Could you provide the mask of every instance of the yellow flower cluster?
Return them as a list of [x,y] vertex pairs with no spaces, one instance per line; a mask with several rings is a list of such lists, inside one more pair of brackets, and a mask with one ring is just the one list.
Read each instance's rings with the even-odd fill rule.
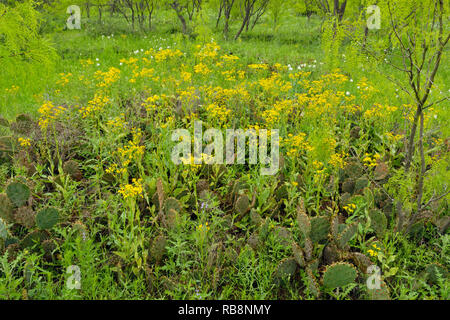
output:
[[125,123],[124,119],[125,115],[123,112],[121,115],[121,117],[116,117],[107,121],[106,125],[109,127],[114,130],[123,129],[125,128]]
[[239,58],[239,57],[234,55],[230,55],[224,54],[226,55],[221,56],[221,60],[222,59],[227,62],[232,62],[240,59]]
[[133,129],[132,131],[133,137],[126,145],[117,149],[114,155],[118,156],[119,160],[119,164],[115,163],[112,164],[104,171],[115,176],[119,176],[126,177],[127,170],[129,165],[134,161],[140,161],[143,155],[145,150],[145,146],[139,146],[142,138],[142,133],[140,129]]
[[358,90],[360,91],[362,99],[365,100],[369,99],[371,97],[376,93],[380,91],[370,84],[367,78],[363,77],[358,83]]
[[370,255],[370,256],[374,257],[378,255],[378,254],[381,249],[382,248],[377,247],[376,244],[373,244],[372,247],[376,250],[370,249],[367,251]]
[[319,183],[319,182],[325,175],[325,171],[326,169],[322,162],[317,160],[314,160],[312,164],[312,166],[314,169],[314,175],[313,179],[315,183]]
[[374,104],[373,106],[364,112],[364,116],[369,119],[376,118],[384,118],[391,113],[395,112],[398,108],[398,107],[378,104]]
[[20,146],[24,147],[28,147],[31,146],[31,139],[30,139],[19,137],[18,139]]
[[181,77],[184,82],[190,82],[192,75],[192,73],[184,71],[183,70],[180,74]]
[[88,116],[96,114],[97,112],[102,110],[110,101],[109,97],[105,96],[104,95],[100,93],[96,93],[93,99],[89,101],[87,106],[80,108],[79,112],[81,113],[82,118],[87,118]]
[[90,65],[94,64],[94,63],[90,58],[85,60],[81,59],[80,61],[81,65],[85,68]]
[[122,186],[118,192],[122,195],[124,199],[140,197],[143,197],[143,182],[142,178],[138,179],[133,178],[132,180],[132,184],[127,184]]
[[355,211],[356,207],[356,205],[354,204],[348,204],[348,205],[343,207],[343,209],[347,211],[349,213],[353,213]]
[[268,125],[273,125],[279,121],[281,115],[286,115],[292,112],[293,108],[298,104],[296,102],[292,100],[286,99],[287,100],[282,100],[275,103],[273,107],[267,110],[266,110],[262,113],[262,117]]
[[282,80],[279,74],[275,72],[273,72],[271,76],[271,77],[259,80],[258,83],[265,91],[269,91],[272,89],[278,89],[282,92],[286,92],[292,89],[292,85],[290,82]]
[[218,53],[218,52],[221,48],[220,47],[217,43],[214,42],[208,43],[202,47],[200,44],[195,47],[199,50],[196,54],[197,57],[201,60],[205,59],[210,58],[212,59],[217,57]]
[[404,137],[404,135],[398,134],[394,135],[394,134],[390,132],[386,132],[385,135],[388,139],[389,141],[394,142],[394,143],[399,141],[400,140]]
[[140,129],[133,129],[133,138],[124,147],[120,147],[116,150],[118,154],[122,160],[122,166],[125,167],[129,165],[133,160],[137,160],[141,159],[143,155],[145,150],[145,146],[141,146],[139,145],[142,138],[142,133]]
[[247,66],[251,69],[258,70],[266,70],[268,69],[268,65],[266,64],[250,64]]
[[128,65],[132,65],[138,62],[139,60],[139,59],[132,57],[131,57],[128,59],[124,58],[120,60],[120,62],[125,64]]
[[306,134],[304,133],[300,133],[296,135],[289,133],[287,138],[283,139],[283,143],[287,148],[287,156],[290,157],[296,157],[298,154],[303,152],[312,151],[313,149],[306,139]]
[[61,78],[56,83],[57,85],[64,86],[70,82],[69,78],[71,78],[73,76],[72,73],[66,73],[68,74],[62,73],[59,74]]
[[13,85],[12,84],[11,88],[6,88],[5,91],[7,94],[15,95],[18,92],[19,88],[19,86]]
[[346,156],[348,156],[348,154],[343,152],[341,153],[336,153],[332,154],[329,161],[328,162],[330,165],[336,168],[344,168],[345,164],[346,164],[345,159]]
[[198,74],[206,75],[210,73],[211,71],[206,64],[202,63],[200,63],[196,65],[195,64],[194,69],[195,73],[200,73]]
[[206,232],[210,230],[210,226],[209,226],[207,221],[204,225],[202,224],[201,224],[197,226],[197,230],[200,231]]
[[381,156],[378,154],[376,154],[372,156],[367,153],[365,153],[365,157],[363,159],[363,163],[368,167],[374,167],[377,165],[378,159],[380,159]]
[[125,167],[120,168],[116,163],[113,163],[112,165],[108,167],[105,171],[106,173],[111,174],[115,176],[122,176],[127,172],[127,168]]
[[40,117],[38,121],[38,123],[41,128],[42,129],[46,129],[51,122],[56,119],[65,111],[65,107],[59,106],[55,107],[50,101],[46,101],[38,110],[41,116]]
[[227,120],[231,112],[231,110],[230,110],[225,107],[214,104],[210,104],[206,106],[205,107],[205,108],[208,113],[208,117],[212,119],[216,119],[221,123],[225,123]]
[[169,58],[182,56],[183,54],[180,50],[176,49],[177,50],[166,49],[162,49],[155,53],[154,56],[156,62],[161,62]]
[[111,67],[108,71],[104,72],[103,72],[99,70],[95,72],[94,76],[96,80],[100,80],[100,82],[96,85],[99,87],[107,87],[111,85],[113,83],[119,80],[120,76],[120,70],[114,67]]
[[149,96],[142,105],[142,106],[146,108],[147,112],[150,112],[156,109],[159,105],[159,104],[161,97],[158,95],[152,95],[154,96]]
[[133,77],[135,78],[142,77],[140,78],[145,78],[145,77],[149,78],[153,77],[155,70],[154,68],[145,68],[145,67],[140,70],[141,71],[134,70],[133,73]]

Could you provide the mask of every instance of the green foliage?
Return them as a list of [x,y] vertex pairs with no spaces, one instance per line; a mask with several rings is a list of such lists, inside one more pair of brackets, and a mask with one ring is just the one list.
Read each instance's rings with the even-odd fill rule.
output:
[[36,225],[41,229],[45,230],[50,229],[58,223],[59,217],[59,211],[54,208],[45,208],[38,212],[36,216]]
[[13,204],[17,207],[19,207],[25,204],[29,198],[31,194],[29,187],[23,183],[19,182],[12,182],[7,186],[6,191],[6,193],[12,204]]
[[29,0],[22,2],[18,2],[11,6],[6,6],[0,3],[0,33],[2,36],[0,39],[0,57],[2,64],[6,65],[12,63],[30,62],[36,64],[50,65],[55,55],[54,50],[48,41],[39,35],[40,15],[36,9],[34,1]]
[[336,263],[328,266],[324,272],[323,279],[323,283],[325,287],[332,289],[339,287],[342,287],[349,284],[353,282],[357,276],[357,272],[355,268],[351,264],[345,263]]

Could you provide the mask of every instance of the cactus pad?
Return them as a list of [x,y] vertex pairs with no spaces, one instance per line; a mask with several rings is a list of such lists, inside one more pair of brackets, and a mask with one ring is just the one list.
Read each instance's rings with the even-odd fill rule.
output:
[[0,193],[0,218],[1,218],[10,223],[12,223],[14,218],[13,215],[13,208],[12,204],[6,194],[2,193],[1,195]]
[[26,248],[31,247],[37,243],[41,243],[45,240],[49,239],[49,235],[46,231],[42,230],[37,230],[28,234],[24,237],[20,243],[21,248]]
[[29,229],[33,227],[35,224],[35,214],[31,207],[25,206],[18,209],[15,215],[15,221],[19,224]]
[[328,218],[324,216],[317,216],[312,218],[311,219],[311,228],[310,237],[312,241],[312,242],[317,243],[327,239],[329,231],[330,231],[330,222]]
[[256,210],[252,209],[250,213],[250,217],[252,224],[256,226],[260,226],[264,221],[263,220],[259,214]]
[[350,256],[354,263],[358,268],[361,272],[366,273],[368,268],[373,264],[371,260],[367,256],[363,254],[358,252],[351,253],[351,256]]
[[237,200],[236,199],[235,207],[236,211],[241,215],[245,214],[248,210],[250,206],[250,201],[247,195],[244,194],[244,195],[239,196]]
[[168,198],[164,201],[164,207],[166,214],[172,209],[178,212],[181,211],[182,207],[178,200],[172,197]]
[[307,267],[305,271],[306,271],[308,287],[309,291],[317,298],[320,296],[320,288],[315,276],[314,275],[310,267]]
[[153,241],[152,245],[150,249],[150,257],[157,263],[161,262],[166,252],[167,238],[163,235],[158,235]]
[[304,237],[308,237],[310,233],[311,229],[311,225],[309,217],[307,216],[305,208],[303,199],[300,199],[300,204],[297,211],[297,220],[299,228]]
[[0,239],[6,240],[7,236],[8,238],[8,233],[6,224],[3,220],[3,219],[0,218]]
[[304,256],[303,251],[301,248],[297,243],[293,242],[292,245],[293,254],[296,261],[300,267],[304,267],[305,265],[305,260]]
[[373,209],[369,211],[369,215],[371,222],[371,227],[372,227],[379,238],[383,237],[387,228],[387,219],[384,213],[377,209]]
[[59,218],[59,211],[53,208],[47,208],[38,212],[36,216],[36,225],[41,229],[51,229],[58,222]]
[[10,125],[9,121],[6,119],[2,117],[0,117],[0,126],[7,127],[11,126]]
[[83,175],[79,167],[79,163],[73,160],[69,160],[64,163],[63,168],[64,172],[68,174],[73,180],[77,181],[81,181],[83,177]]
[[356,269],[349,263],[342,262],[334,264],[328,266],[324,272],[323,279],[323,283],[325,287],[332,289],[350,284],[354,281],[357,275]]
[[347,246],[348,242],[353,238],[357,231],[358,224],[356,222],[347,226],[340,234],[337,239],[337,243],[340,248],[342,249]]
[[387,164],[383,162],[380,162],[376,167],[374,171],[374,179],[377,180],[382,180],[386,178],[389,174],[389,168]]
[[20,182],[12,182],[7,186],[6,191],[6,193],[8,197],[11,201],[16,207],[19,207],[25,204],[31,194],[30,189],[24,184]]
[[286,277],[290,277],[294,275],[297,267],[297,263],[295,259],[293,258],[284,258],[279,264],[275,272],[274,276],[277,283],[282,279]]

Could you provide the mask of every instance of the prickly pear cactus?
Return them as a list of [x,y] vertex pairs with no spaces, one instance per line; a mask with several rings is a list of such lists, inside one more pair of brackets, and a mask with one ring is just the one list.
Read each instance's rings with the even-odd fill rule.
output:
[[247,195],[243,194],[244,195],[239,196],[237,200],[236,199],[235,207],[236,211],[241,215],[243,215],[249,210],[250,206],[250,201]]
[[33,130],[33,128],[35,124],[30,116],[26,114],[19,114],[16,118],[15,122],[11,123],[10,126],[11,130],[17,134],[24,135],[30,135]]
[[25,206],[20,208],[19,208],[15,214],[15,222],[29,229],[35,226],[35,214],[31,207]]
[[6,191],[6,193],[11,202],[17,207],[23,206],[27,201],[29,198],[31,194],[30,190],[26,184],[19,182],[12,182],[7,186]]
[[38,228],[43,230],[47,229],[51,229],[54,225],[56,225],[59,219],[59,211],[54,208],[45,208],[37,213],[36,218],[36,224]]
[[321,293],[319,284],[310,267],[307,267],[305,271],[306,271],[306,273],[308,289],[311,293],[312,294],[317,298],[319,297]]
[[369,211],[369,215],[371,226],[374,230],[378,237],[378,238],[382,238],[384,235],[386,231],[387,227],[387,219],[384,213],[377,209],[373,209]]
[[342,287],[351,283],[354,282],[357,276],[357,271],[351,264],[343,262],[339,262],[341,263],[336,263],[328,266],[324,272],[323,277],[323,285],[328,288],[333,289],[338,287]]
[[279,284],[281,280],[287,277],[291,277],[294,275],[297,268],[297,262],[292,258],[284,258],[279,264],[274,274],[274,276],[275,282]]
[[0,218],[0,239],[1,239],[5,241],[7,239],[8,235],[8,234],[7,226],[3,219]]
[[376,289],[377,288],[372,289],[368,288],[367,290],[369,297],[370,300],[390,300],[390,296],[388,287],[387,286],[384,281],[381,281],[380,286],[380,288]]
[[73,180],[77,181],[81,181],[83,177],[83,175],[80,169],[78,162],[77,162],[73,160],[69,160],[65,162],[63,166],[63,171],[69,175]]
[[33,246],[36,244],[40,244],[44,241],[49,239],[50,238],[49,233],[44,230],[35,230],[26,235],[20,242],[20,247],[23,248],[28,248]]
[[317,216],[310,219],[311,225],[310,237],[312,242],[314,243],[318,243],[322,241],[327,239],[330,229],[330,222],[328,217],[322,216]]
[[264,221],[258,212],[254,209],[252,209],[250,213],[250,218],[253,225],[259,227]]
[[182,208],[181,205],[177,199],[170,197],[171,198],[167,198],[164,202],[164,207],[166,214],[172,209],[178,212],[180,212]]
[[294,242],[293,242],[292,247],[294,257],[296,261],[300,267],[305,267],[306,263],[302,248],[298,244]]
[[12,223],[14,219],[13,212],[13,206],[11,202],[6,194],[2,193],[1,195],[0,193],[0,218],[1,218],[10,223]]
[[338,236],[336,239],[336,243],[340,249],[345,249],[348,244],[349,241],[353,238],[357,231],[357,227],[358,225],[357,223],[353,223],[345,227],[345,228]]
[[297,211],[297,218],[298,226],[304,238],[309,237],[309,236],[311,229],[311,225],[309,217],[307,216],[304,204],[304,200],[302,199],[301,198],[300,203],[300,204]]
[[10,136],[3,136],[1,137],[0,138],[0,152],[2,155],[5,154],[11,154],[14,150],[15,138]]
[[159,263],[161,262],[166,252],[167,238],[163,235],[158,235],[153,241],[150,250],[150,254],[149,256],[154,262]]

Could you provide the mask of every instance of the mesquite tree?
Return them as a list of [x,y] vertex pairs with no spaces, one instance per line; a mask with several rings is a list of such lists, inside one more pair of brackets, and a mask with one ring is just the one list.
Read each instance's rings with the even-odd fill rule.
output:
[[20,2],[7,6],[0,2],[0,65],[4,66],[8,63],[17,64],[15,63],[25,62],[38,65],[45,65],[50,64],[55,57],[55,52],[50,43],[39,34],[39,29],[41,20],[40,13],[35,9],[36,3],[31,0]]
[[267,9],[270,0],[238,0],[240,8],[242,12],[243,19],[240,27],[234,38],[236,41],[239,37],[244,29],[248,30],[251,23],[252,29]]
[[[424,112],[432,106],[450,101],[450,96],[437,87],[436,78],[450,40],[449,19],[449,2],[444,0],[378,0],[377,5],[381,14],[383,28],[368,32],[366,26],[367,19],[365,7],[359,20],[354,22],[353,27],[343,27],[338,31],[343,33],[345,38],[350,39],[350,45],[346,47],[341,42],[342,48],[347,54],[359,47],[359,57],[347,58],[355,61],[362,57],[365,64],[374,63],[370,69],[375,70],[383,75],[405,93],[405,96],[414,107],[414,114],[410,122],[407,117],[404,121],[408,123],[405,143],[405,153],[403,167],[405,178],[413,176],[415,183],[414,197],[409,197],[415,205],[415,210],[417,214],[410,217],[402,217],[404,222],[400,229],[406,229],[412,225],[430,204],[443,198],[448,194],[447,190],[424,199],[424,183],[427,171],[426,154],[424,147]],[[413,163],[417,163],[415,171],[411,176],[410,172]],[[399,200],[397,208],[398,214],[403,215]],[[341,40],[343,37],[335,37]]]

